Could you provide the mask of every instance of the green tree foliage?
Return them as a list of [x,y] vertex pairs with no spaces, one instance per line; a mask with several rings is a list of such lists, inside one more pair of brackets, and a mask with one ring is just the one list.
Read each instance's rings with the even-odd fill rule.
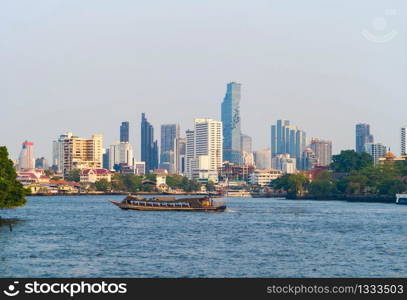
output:
[[310,194],[315,195],[315,197],[320,198],[333,194],[336,192],[336,183],[333,179],[329,171],[324,171],[317,175],[317,177],[310,183],[309,187],[309,190]]
[[0,147],[0,209],[5,208],[12,208],[21,206],[25,205],[26,201],[25,194],[26,196],[26,191],[22,185],[16,180],[17,176],[16,172],[13,166],[13,162],[8,158],[8,152],[6,147]]
[[306,189],[306,187],[309,182],[308,178],[302,173],[297,173],[299,174],[286,174],[273,181],[271,186],[275,189],[280,190],[284,190],[290,195],[294,196],[303,195]]
[[101,180],[95,182],[95,186],[97,191],[101,191],[106,192],[111,190],[111,183],[109,182],[105,179],[101,179]]
[[80,182],[80,172],[82,172],[78,169],[73,169],[75,170],[71,170],[67,176],[65,176],[65,180],[70,181],[76,182]]
[[373,165],[373,158],[369,154],[364,152],[362,153],[358,153],[353,150],[342,150],[340,154],[336,155],[333,155],[332,160],[333,161],[330,167],[334,172],[350,172],[354,170],[359,170]]

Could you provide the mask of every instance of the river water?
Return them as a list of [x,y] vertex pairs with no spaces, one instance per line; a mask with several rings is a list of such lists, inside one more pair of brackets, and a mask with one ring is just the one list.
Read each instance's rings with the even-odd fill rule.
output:
[[7,227],[0,228],[0,277],[376,277],[407,277],[407,207],[393,204],[381,204],[351,203],[336,201],[301,201],[277,199],[242,198],[225,198],[229,210],[223,213],[175,212],[143,212],[121,210],[106,200],[120,200],[122,196],[57,196],[53,197],[29,197],[27,206],[14,210],[0,211],[2,218],[13,217],[25,220],[14,225],[12,233]]

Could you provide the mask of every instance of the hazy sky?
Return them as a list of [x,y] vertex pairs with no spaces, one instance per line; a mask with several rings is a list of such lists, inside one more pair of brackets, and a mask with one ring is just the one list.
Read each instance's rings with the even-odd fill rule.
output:
[[18,155],[23,141],[27,139],[35,143],[35,156],[51,157],[53,139],[68,130],[84,138],[94,133],[104,134],[106,146],[119,139],[119,122],[126,120],[131,121],[131,140],[139,156],[139,124],[142,111],[153,124],[158,137],[160,124],[180,122],[182,132],[192,127],[193,118],[206,117],[220,119],[220,107],[228,81],[242,82],[241,116],[243,132],[253,137],[254,149],[270,147],[270,125],[280,118],[288,119],[306,131],[308,137],[319,137],[333,140],[334,152],[354,147],[354,125],[358,122],[369,122],[376,141],[385,143],[398,155],[400,151],[400,127],[407,124],[407,2],[403,0],[329,0],[229,1],[215,0],[198,1],[184,0],[163,1],[43,0],[0,0],[0,144],[6,145],[15,159]]

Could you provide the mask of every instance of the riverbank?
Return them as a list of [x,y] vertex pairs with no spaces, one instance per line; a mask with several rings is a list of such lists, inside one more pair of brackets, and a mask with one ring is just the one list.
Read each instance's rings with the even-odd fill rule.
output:
[[26,195],[31,197],[34,196],[42,196],[40,197],[47,196],[95,196],[102,195],[100,196],[109,195],[154,195],[171,196],[175,196],[196,195],[209,195],[206,193],[191,192],[179,193],[173,193],[175,194],[170,193],[148,192],[138,192],[134,193],[124,192],[88,192],[86,193],[51,193],[53,194],[45,193],[37,193],[28,195]]
[[397,198],[388,196],[370,195],[329,195],[321,197],[310,195],[301,196],[287,195],[286,198],[288,200],[308,200],[323,201],[330,200],[350,202],[373,203],[389,203],[394,204]]

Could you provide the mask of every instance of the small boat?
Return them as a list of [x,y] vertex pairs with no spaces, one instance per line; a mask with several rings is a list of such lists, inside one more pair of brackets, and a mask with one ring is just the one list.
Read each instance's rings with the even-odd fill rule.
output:
[[116,201],[110,200],[109,201],[122,209],[126,209],[149,211],[187,211],[220,212],[224,211],[227,208],[223,201],[206,196],[206,197],[185,198],[165,197],[142,198],[133,196],[128,196],[120,202]]
[[407,194],[396,194],[396,204],[402,204],[407,205]]

